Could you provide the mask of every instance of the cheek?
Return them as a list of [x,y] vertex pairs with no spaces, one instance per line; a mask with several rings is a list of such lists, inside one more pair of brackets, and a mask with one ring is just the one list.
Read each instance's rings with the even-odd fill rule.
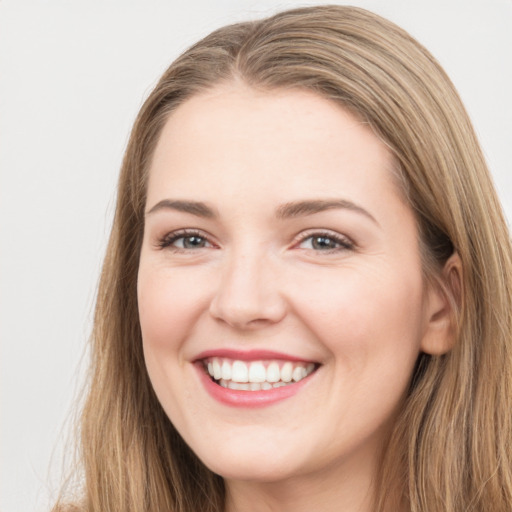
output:
[[[296,298],[303,297],[302,303],[296,307],[302,311],[301,316],[310,329],[334,355],[339,357],[344,365],[355,371],[365,371],[370,363],[383,365],[387,361],[391,363],[410,365],[418,355],[423,325],[422,320],[423,313],[422,282],[421,275],[417,271],[409,274],[406,281],[398,270],[384,267],[380,272],[365,268],[359,270],[351,269],[317,279],[313,286],[306,287],[304,283],[297,288]],[[305,289],[309,289],[307,296],[303,293]],[[302,289],[302,296],[297,292]]]
[[198,318],[203,310],[205,290],[182,272],[174,272],[170,269],[151,268],[141,265],[138,278],[138,305],[145,363],[154,390],[161,404],[169,417],[177,427],[183,423],[183,403],[194,403],[182,375],[186,363],[183,350],[187,339],[194,330]]
[[162,351],[174,351],[179,349],[184,340],[193,329],[207,302],[205,298],[207,291],[201,284],[201,279],[190,279],[186,272],[173,272],[171,268],[160,271],[141,267],[138,280],[138,304],[141,328],[144,344],[147,349]]

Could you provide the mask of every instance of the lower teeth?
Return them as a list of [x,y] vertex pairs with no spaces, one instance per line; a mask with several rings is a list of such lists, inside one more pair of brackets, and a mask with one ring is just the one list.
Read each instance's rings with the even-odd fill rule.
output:
[[222,379],[213,381],[222,387],[237,390],[253,391],[268,390],[288,385],[294,382],[286,383],[281,381],[274,383],[265,382],[261,383],[239,383]]

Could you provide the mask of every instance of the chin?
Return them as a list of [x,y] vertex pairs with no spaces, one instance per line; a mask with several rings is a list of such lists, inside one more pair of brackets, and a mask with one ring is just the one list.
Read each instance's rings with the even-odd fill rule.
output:
[[[305,464],[288,454],[280,453],[275,450],[263,449],[258,449],[257,443],[252,450],[246,450],[226,449],[222,454],[216,453],[209,453],[204,456],[200,453],[197,454],[201,460],[210,470],[228,480],[232,480],[262,482],[274,482],[281,481],[301,473],[300,469]],[[300,452],[298,448],[292,451],[297,455]]]
[[226,480],[247,481],[253,482],[268,483],[279,482],[300,474],[300,471],[297,471],[290,467],[281,465],[274,465],[270,464],[266,461],[256,461],[248,462],[239,461],[234,464],[215,464],[208,468],[221,476]]

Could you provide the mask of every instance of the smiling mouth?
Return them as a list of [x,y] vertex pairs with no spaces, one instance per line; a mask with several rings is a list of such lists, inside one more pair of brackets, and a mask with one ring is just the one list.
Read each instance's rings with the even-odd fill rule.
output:
[[278,360],[260,360],[251,362],[220,357],[210,357],[202,360],[205,371],[215,383],[222,387],[234,390],[251,391],[264,391],[291,385],[300,381],[312,374],[320,365],[309,362],[297,362]]

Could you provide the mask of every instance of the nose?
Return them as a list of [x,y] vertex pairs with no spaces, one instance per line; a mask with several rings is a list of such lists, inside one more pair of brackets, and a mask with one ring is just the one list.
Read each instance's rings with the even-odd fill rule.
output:
[[226,261],[220,276],[217,290],[210,303],[210,314],[217,320],[225,323],[238,330],[251,330],[278,323],[286,314],[286,301],[280,290],[279,279],[275,268],[262,253],[254,254],[234,255]]

